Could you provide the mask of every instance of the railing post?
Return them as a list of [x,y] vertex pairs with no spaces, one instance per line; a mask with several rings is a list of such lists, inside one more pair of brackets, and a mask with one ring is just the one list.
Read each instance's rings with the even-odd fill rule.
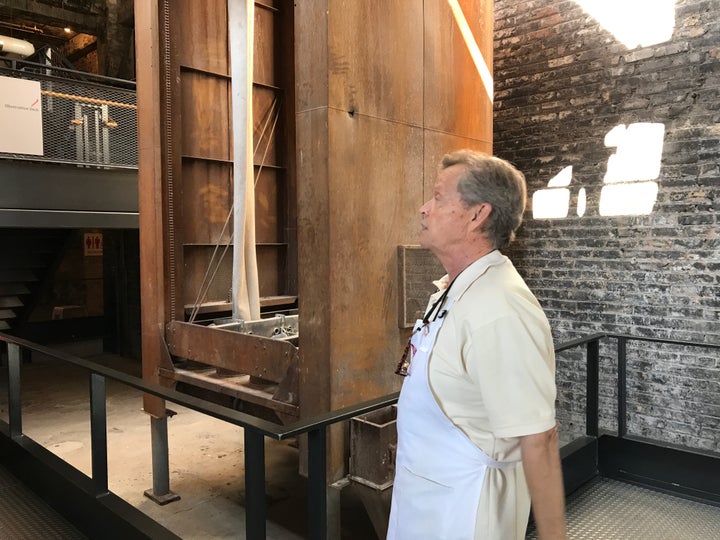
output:
[[91,434],[92,478],[95,496],[101,496],[109,493],[108,486],[107,434],[106,395],[106,384],[105,377],[95,373],[90,373],[90,398]]
[[22,415],[21,392],[21,378],[20,374],[21,356],[21,350],[19,345],[12,343],[8,343],[8,405],[9,425],[10,435],[12,439],[22,436]]
[[587,356],[586,363],[587,378],[586,399],[586,434],[589,436],[597,437],[599,432],[599,421],[598,417],[599,411],[599,339],[588,342],[586,352]]
[[264,435],[247,427],[244,430],[245,476],[246,508],[246,539],[251,540],[264,540],[266,536],[265,474]]
[[326,470],[327,466],[326,445],[326,429],[324,426],[308,432],[308,494],[307,498],[308,538],[312,540],[327,540],[327,487]]
[[617,392],[617,421],[618,437],[623,438],[627,433],[627,416],[626,412],[627,406],[627,364],[626,349],[627,339],[624,337],[618,337],[617,350],[618,369]]

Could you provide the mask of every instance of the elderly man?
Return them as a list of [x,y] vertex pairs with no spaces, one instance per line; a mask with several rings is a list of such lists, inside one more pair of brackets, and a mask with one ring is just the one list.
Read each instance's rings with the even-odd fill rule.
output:
[[565,539],[564,500],[555,417],[554,349],[549,325],[541,307],[511,263],[500,251],[511,241],[522,219],[526,201],[525,176],[504,160],[465,150],[444,156],[431,198],[421,208],[420,244],[434,252],[448,273],[437,283],[439,291],[431,297],[425,317],[417,322],[397,372],[405,377],[398,405],[398,444],[396,472],[388,534],[388,540],[457,539],[515,540],[525,538],[531,500],[540,539]]

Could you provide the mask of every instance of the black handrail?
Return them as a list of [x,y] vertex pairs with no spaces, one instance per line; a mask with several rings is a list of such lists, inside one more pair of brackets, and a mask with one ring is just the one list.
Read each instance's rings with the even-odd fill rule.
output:
[[308,498],[307,514],[308,537],[314,539],[327,539],[326,472],[326,427],[333,424],[397,403],[398,392],[286,425],[281,425],[164,387],[84,359],[9,335],[0,333],[0,341],[8,344],[8,397],[9,431],[13,439],[23,437],[20,392],[20,368],[21,348],[35,351],[89,371],[91,384],[91,438],[92,480],[96,498],[108,493],[108,478],[105,391],[105,379],[111,379],[136,389],[243,428],[245,441],[246,539],[260,539],[266,537],[265,474],[264,437],[281,440],[308,433]]
[[[88,370],[91,375],[91,420],[92,478],[96,497],[107,493],[107,456],[105,382],[109,378],[150,394],[241,427],[245,430],[246,537],[250,539],[265,538],[265,461],[263,437],[281,440],[308,433],[308,537],[312,539],[327,539],[326,516],[326,427],[397,403],[398,392],[285,425],[280,425],[161,386],[87,360],[12,336],[0,332],[0,341],[8,344],[8,395],[9,431],[12,438],[23,437],[20,394],[20,368],[21,348],[32,350]],[[598,419],[600,341],[606,338],[618,339],[618,430],[620,438],[625,435],[626,393],[626,343],[630,340],[720,349],[720,344],[715,344],[606,333],[599,333],[560,344],[555,349],[556,353],[585,345],[587,366],[586,419],[586,435],[597,437],[599,432]]]

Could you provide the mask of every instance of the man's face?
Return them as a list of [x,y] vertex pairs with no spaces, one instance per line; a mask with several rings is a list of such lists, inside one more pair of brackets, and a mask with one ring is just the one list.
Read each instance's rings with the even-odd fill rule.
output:
[[437,255],[452,251],[454,247],[461,246],[468,240],[469,227],[474,209],[465,207],[457,190],[457,180],[465,171],[465,166],[457,164],[442,170],[438,174],[433,190],[433,196],[420,209],[421,216],[420,245],[429,249]]

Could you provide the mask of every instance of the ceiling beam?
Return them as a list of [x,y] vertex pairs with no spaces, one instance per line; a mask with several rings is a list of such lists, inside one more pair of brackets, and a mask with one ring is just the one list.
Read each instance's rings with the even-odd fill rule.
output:
[[7,20],[18,18],[29,19],[36,23],[62,27],[69,26],[76,32],[96,34],[103,23],[103,18],[99,15],[83,13],[49,5],[35,0],[4,0],[0,10],[0,16]]

